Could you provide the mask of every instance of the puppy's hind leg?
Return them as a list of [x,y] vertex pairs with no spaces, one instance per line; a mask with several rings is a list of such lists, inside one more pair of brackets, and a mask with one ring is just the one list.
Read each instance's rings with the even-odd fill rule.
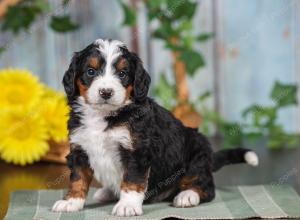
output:
[[196,176],[186,176],[181,179],[180,184],[180,190],[181,190],[174,199],[173,201],[173,205],[178,208],[191,207],[199,205],[200,203],[207,202],[211,201],[214,198],[215,194],[215,188],[213,182],[211,181],[204,183],[201,181],[200,177],[195,175]]
[[215,187],[211,170],[210,151],[205,152],[201,151],[197,151],[197,153],[191,156],[185,175],[179,182],[179,187],[180,191],[178,195],[174,198],[173,203],[175,207],[183,208],[184,207],[192,207],[204,202],[208,202],[214,199],[215,195]]

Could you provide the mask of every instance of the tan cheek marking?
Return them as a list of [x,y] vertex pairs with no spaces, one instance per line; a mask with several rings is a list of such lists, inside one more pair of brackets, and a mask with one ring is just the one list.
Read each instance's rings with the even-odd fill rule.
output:
[[192,190],[197,193],[202,199],[206,197],[207,195],[201,188],[200,186],[194,185],[194,182],[200,177],[196,176],[186,176],[181,179],[179,186],[181,190]]
[[126,94],[125,101],[129,100],[131,96],[133,89],[133,87],[134,86],[130,85],[126,88]]
[[100,67],[100,63],[98,58],[94,57],[92,58],[90,58],[89,61],[89,66],[94,69],[99,69]]
[[84,98],[87,103],[87,90],[88,88],[82,84],[82,82],[78,79],[76,83],[77,83],[78,89],[79,87],[80,96],[84,97]]
[[76,176],[77,174],[79,179],[78,179],[74,181],[71,181],[69,187],[69,191],[65,198],[65,199],[76,198],[85,198],[88,192],[89,186],[91,181],[93,177],[93,171],[89,168],[77,168],[76,171]]

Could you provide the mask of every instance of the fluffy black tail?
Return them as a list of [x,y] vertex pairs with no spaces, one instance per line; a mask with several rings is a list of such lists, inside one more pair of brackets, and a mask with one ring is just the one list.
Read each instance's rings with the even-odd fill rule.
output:
[[248,149],[240,148],[236,148],[238,149],[221,150],[213,153],[213,172],[217,171],[223,167],[223,166],[231,164],[246,163],[252,166],[257,166],[259,162],[258,157],[256,153]]

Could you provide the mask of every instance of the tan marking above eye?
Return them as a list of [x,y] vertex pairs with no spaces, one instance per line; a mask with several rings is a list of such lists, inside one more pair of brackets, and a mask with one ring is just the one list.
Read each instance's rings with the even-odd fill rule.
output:
[[130,85],[126,88],[126,96],[125,101],[129,99],[130,99],[133,89],[133,87],[134,86]]
[[97,57],[93,57],[88,60],[89,67],[93,68],[94,69],[99,69],[101,65],[101,63]]
[[128,67],[128,62],[125,58],[121,58],[117,63],[116,68],[118,71],[121,71]]

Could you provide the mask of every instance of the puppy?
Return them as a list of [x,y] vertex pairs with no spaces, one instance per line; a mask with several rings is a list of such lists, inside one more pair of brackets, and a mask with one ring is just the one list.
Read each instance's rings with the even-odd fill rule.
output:
[[245,163],[255,166],[259,163],[256,153],[246,149],[225,150],[213,153],[208,140],[195,129],[186,127],[169,112],[147,96],[150,83],[150,77],[144,68],[140,59],[135,53],[130,52],[122,42],[114,40],[106,40],[98,39],[83,50],[75,54],[68,69],[62,79],[71,109],[68,125],[71,150],[67,158],[69,167],[71,171],[69,191],[63,200],[57,201],[51,210],[59,212],[74,212],[83,209],[91,180],[95,177],[103,186],[95,193],[94,198],[102,203],[118,200],[112,211],[112,215],[123,216],[143,215],[142,206],[143,202],[173,201],[173,205],[179,208],[196,206],[202,203],[212,201],[215,195],[215,187],[212,173],[226,164]]

